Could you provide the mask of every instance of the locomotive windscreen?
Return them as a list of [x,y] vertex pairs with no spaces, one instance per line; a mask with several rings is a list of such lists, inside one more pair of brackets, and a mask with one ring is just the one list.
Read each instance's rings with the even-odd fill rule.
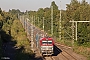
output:
[[48,41],[48,44],[52,44],[52,41]]
[[52,41],[47,41],[49,40],[45,41],[47,40],[43,41],[42,42],[43,45],[49,44],[52,44]]
[[43,42],[41,43],[46,45],[47,43],[47,41],[41,41]]

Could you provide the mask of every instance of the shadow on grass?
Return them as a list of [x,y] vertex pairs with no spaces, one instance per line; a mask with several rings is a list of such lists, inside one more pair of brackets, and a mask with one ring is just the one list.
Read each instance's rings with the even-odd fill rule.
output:
[[17,41],[12,39],[14,38],[8,34],[6,34],[6,32],[2,30],[0,30],[1,39],[2,43],[2,48],[1,46],[2,50],[2,57],[0,57],[1,60],[43,60],[43,58],[42,57],[38,57],[36,58],[34,53],[27,53],[23,51],[25,50],[24,46],[22,46],[19,48],[14,46],[17,44]]

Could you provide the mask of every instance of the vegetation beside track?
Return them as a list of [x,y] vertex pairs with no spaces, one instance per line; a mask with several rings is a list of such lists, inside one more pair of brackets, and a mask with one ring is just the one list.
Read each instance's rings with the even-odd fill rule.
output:
[[30,48],[30,44],[28,38],[27,40],[27,36],[24,29],[23,29],[22,25],[19,20],[15,20],[14,19],[13,24],[11,28],[11,34],[14,39],[17,43],[15,46],[17,47],[16,58],[16,60],[27,60],[32,58],[30,57],[34,55]]
[[84,56],[87,57],[88,60],[90,60],[90,46],[80,45],[76,45],[78,44],[74,43],[74,49],[73,47],[74,52],[75,52]]
[[[1,45],[2,47],[2,43],[9,43],[10,41],[10,45],[12,45],[14,49],[15,47],[15,52],[12,53],[15,53],[15,58],[16,56],[15,60],[26,60],[24,59],[28,60],[32,58],[34,58],[34,54],[31,50],[29,40],[28,41],[27,36],[23,27],[22,26],[22,25],[19,20],[18,17],[18,13],[23,14],[23,12],[18,11],[20,10],[14,10],[16,9],[9,10],[9,12],[2,11],[0,7],[0,30],[1,28],[0,33],[0,37],[1,35],[3,36],[1,37],[0,38],[0,57],[1,59],[2,53],[1,55],[2,51],[3,51]],[[7,50],[6,48],[5,52]],[[11,49],[10,51],[12,51]],[[2,38],[2,40],[1,39]]]

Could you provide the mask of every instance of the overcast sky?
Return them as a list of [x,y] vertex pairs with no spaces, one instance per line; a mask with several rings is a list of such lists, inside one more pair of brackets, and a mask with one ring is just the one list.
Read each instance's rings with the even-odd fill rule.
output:
[[[69,4],[71,0],[5,0],[0,0],[0,8],[2,8],[2,10],[8,11],[10,9],[18,9],[22,11],[31,10],[38,10],[40,8],[50,7],[52,1],[55,1],[56,5],[60,8],[60,1],[61,1],[61,7],[62,9],[66,9],[66,4]],[[85,0],[89,3],[90,3],[90,0]],[[77,0],[80,1],[82,0]]]

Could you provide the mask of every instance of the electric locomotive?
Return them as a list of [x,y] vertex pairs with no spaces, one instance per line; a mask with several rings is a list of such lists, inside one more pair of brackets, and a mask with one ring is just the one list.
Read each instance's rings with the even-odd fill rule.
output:
[[39,42],[40,46],[40,51],[42,54],[43,55],[52,55],[53,54],[54,46],[54,42],[53,38],[49,37],[42,37],[44,38],[40,38]]

